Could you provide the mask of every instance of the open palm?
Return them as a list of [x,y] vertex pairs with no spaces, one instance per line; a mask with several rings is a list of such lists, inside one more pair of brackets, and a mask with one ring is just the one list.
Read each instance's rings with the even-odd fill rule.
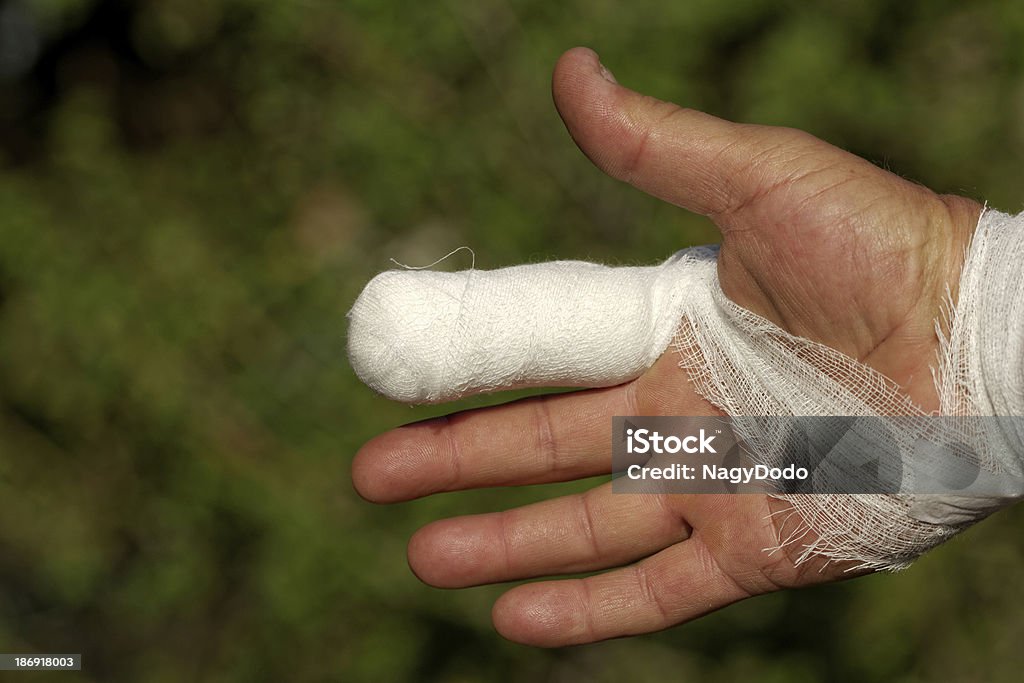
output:
[[[735,124],[633,93],[613,82],[590,50],[574,49],[561,58],[554,75],[554,99],[570,132],[586,155],[604,171],[662,199],[712,218],[724,234],[718,265],[722,288],[731,299],[793,333],[831,346],[887,375],[924,409],[938,408],[930,370],[938,346],[934,327],[949,286],[955,288],[965,248],[982,207],[961,197],[940,196],[797,130]],[[420,530],[409,543],[409,562],[418,577],[435,586],[452,587],[615,568],[586,578],[529,583],[508,591],[494,606],[494,622],[504,636],[525,643],[554,646],[647,632],[677,624],[754,594],[842,578],[845,567],[812,562],[796,566],[791,555],[763,552],[776,543],[775,515],[786,503],[763,496],[613,495],[608,484],[583,493],[507,511],[438,521]],[[368,442],[355,458],[352,475],[358,492],[374,502],[395,502],[447,490],[562,481],[606,473],[610,465],[609,418],[613,415],[704,415],[718,412],[694,392],[670,351],[637,380],[615,387],[527,399],[502,406],[464,412],[395,429]]]

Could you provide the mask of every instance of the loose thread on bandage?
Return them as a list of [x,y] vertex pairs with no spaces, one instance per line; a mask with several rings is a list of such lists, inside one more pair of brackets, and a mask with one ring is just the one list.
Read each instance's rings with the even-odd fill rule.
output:
[[470,270],[475,270],[475,253],[473,249],[464,245],[455,249],[428,265],[415,267],[404,264],[393,258],[388,258],[392,263],[406,270],[424,270],[432,268],[460,251],[465,250],[469,251],[471,255],[471,263]]
[[[427,266],[412,267],[391,259],[401,269],[384,272],[369,283],[350,313],[349,356],[359,377],[381,394],[408,403],[437,403],[473,393],[536,386],[613,386],[637,377],[672,345],[695,391],[728,415],[891,416],[922,417],[927,414],[893,379],[831,347],[794,335],[729,300],[718,281],[717,248],[689,248],[658,266],[614,269],[594,264],[567,261],[475,272],[475,251],[463,245]],[[947,289],[936,326],[940,358],[934,380],[942,415],[1020,415],[1024,401],[1024,285],[1018,265],[1024,261],[1024,219],[985,210],[967,251],[955,303]],[[777,542],[768,552],[783,552],[794,564],[844,562],[844,569],[899,569],[1005,503],[1003,497],[977,497],[939,505],[929,496],[867,494],[777,494],[789,507],[772,518]],[[964,462],[987,473],[1024,475],[1024,429],[966,432],[956,442],[977,446],[978,457]],[[792,445],[785,434],[765,433],[754,420],[748,428],[769,465]],[[423,272],[439,264],[465,248],[473,255],[472,270],[459,273]],[[916,430],[900,430],[897,445],[901,454],[915,455]]]

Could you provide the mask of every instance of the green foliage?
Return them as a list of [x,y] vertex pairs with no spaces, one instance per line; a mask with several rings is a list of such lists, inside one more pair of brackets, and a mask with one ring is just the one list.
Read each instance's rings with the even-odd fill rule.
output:
[[4,128],[0,145],[0,652],[83,652],[88,681],[662,680],[1018,680],[1022,611],[1011,589],[1024,575],[1019,510],[1004,513],[900,575],[757,599],[666,634],[552,652],[513,646],[492,633],[488,611],[501,586],[445,594],[417,583],[404,564],[404,541],[418,526],[441,515],[499,509],[552,495],[565,487],[464,493],[384,508],[364,503],[351,491],[347,467],[359,444],[383,429],[440,411],[392,406],[359,385],[344,359],[345,313],[364,281],[395,259],[427,264],[459,244],[471,245],[482,268],[561,256],[619,262],[652,261],[684,245],[714,240],[711,226],[599,175],[566,137],[549,101],[549,70],[564,48],[593,45],[622,82],[654,95],[735,119],[802,127],[938,190],[967,193],[1011,211],[1021,208],[1016,168],[1024,150],[1024,5],[1011,2],[658,2],[459,0],[435,3],[236,0],[38,1],[20,3],[42,42],[36,66],[0,81]]

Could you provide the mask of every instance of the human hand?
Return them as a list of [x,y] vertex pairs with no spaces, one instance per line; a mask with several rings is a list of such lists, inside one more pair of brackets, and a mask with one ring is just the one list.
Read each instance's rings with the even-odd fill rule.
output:
[[[660,198],[712,218],[724,234],[718,265],[720,286],[731,299],[791,332],[837,349],[893,379],[905,394],[927,411],[938,407],[930,370],[939,344],[934,329],[948,285],[955,288],[964,251],[982,207],[964,198],[938,195],[799,131],[735,124],[639,95],[608,80],[592,51],[577,48],[562,56],[554,75],[554,99],[573,138],[600,169]],[[776,521],[788,503],[762,496],[613,495],[608,484],[588,492],[507,511],[438,521],[417,532],[409,544],[409,562],[418,577],[435,586],[457,587],[619,567],[587,578],[533,583],[511,589],[494,605],[494,624],[509,639],[537,645],[565,645],[664,629],[754,594],[843,578],[846,567],[814,560],[799,565],[785,550],[769,555],[763,549],[777,545]],[[718,411],[697,394],[669,352],[638,379],[615,387],[534,398],[402,427],[373,439],[361,449],[353,465],[353,480],[360,495],[377,502],[397,502],[441,491],[561,481],[607,473],[610,464],[609,419],[612,415],[708,415]]]

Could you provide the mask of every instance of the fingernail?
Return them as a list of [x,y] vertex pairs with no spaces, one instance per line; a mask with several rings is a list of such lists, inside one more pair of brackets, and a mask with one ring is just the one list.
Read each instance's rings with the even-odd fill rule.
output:
[[599,62],[599,70],[601,74],[605,79],[614,84],[618,84],[617,80],[610,70],[607,69],[603,64],[604,63]]

